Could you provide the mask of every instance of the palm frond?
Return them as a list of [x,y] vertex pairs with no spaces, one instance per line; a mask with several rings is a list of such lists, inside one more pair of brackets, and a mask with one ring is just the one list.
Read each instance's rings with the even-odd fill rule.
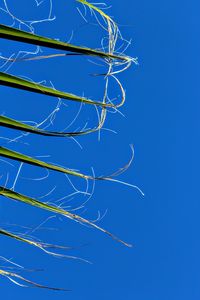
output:
[[84,135],[97,131],[101,129],[104,123],[105,117],[105,112],[106,111],[102,112],[102,116],[99,123],[96,127],[87,130],[72,132],[61,132],[49,131],[43,130],[34,126],[28,125],[11,118],[9,118],[6,116],[0,116],[0,126],[13,129],[16,130],[24,131],[24,132],[36,134],[45,136],[64,137],[72,137]]
[[0,72],[0,85],[2,85],[27,91],[41,94],[63,99],[75,101],[88,104],[95,105],[103,107],[117,107],[120,105],[116,105],[109,103],[100,102],[85,98],[86,97],[81,97],[73,94],[64,92],[39,84],[21,78],[13,75],[2,72]]
[[97,229],[101,231],[109,236],[115,240],[123,244],[128,247],[131,247],[131,245],[123,241],[108,231],[100,227],[94,223],[78,215],[69,212],[59,207],[54,206],[37,200],[33,198],[27,196],[1,186],[0,187],[0,195],[12,199],[28,204],[32,206],[40,208],[63,216],[78,222],[84,224],[88,225]]
[[7,278],[14,283],[19,286],[25,287],[29,286],[45,289],[47,289],[57,291],[71,291],[69,290],[58,288],[51,287],[42,285],[27,279],[16,273],[12,272],[10,272],[0,269],[0,276],[3,276]]
[[84,179],[93,179],[93,178],[87,175],[74,171],[73,170],[58,166],[48,163],[42,161],[23,154],[9,149],[4,147],[0,147],[0,156],[25,163],[36,166],[52,170],[67,174],[72,175],[83,178]]
[[7,26],[0,24],[0,38],[2,38],[19,42],[22,42],[55,49],[58,50],[68,51],[78,53],[84,55],[96,56],[101,57],[107,59],[115,59],[123,61],[130,61],[130,57],[125,56],[121,55],[116,55],[108,53],[105,53],[101,51],[85,47],[77,46],[59,41],[45,37],[30,33],[17,29]]

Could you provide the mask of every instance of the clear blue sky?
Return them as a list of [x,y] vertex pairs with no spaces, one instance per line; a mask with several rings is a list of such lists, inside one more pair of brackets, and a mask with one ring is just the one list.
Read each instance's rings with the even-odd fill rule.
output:
[[[82,150],[71,140],[63,140],[33,137],[24,140],[30,145],[12,144],[12,148],[34,155],[52,155],[48,160],[87,172],[94,166],[96,174],[109,173],[124,165],[131,155],[129,144],[134,143],[135,159],[133,165],[120,179],[138,185],[146,193],[144,198],[135,190],[121,185],[102,182],[97,182],[94,195],[87,205],[87,210],[82,216],[95,219],[99,210],[103,213],[108,209],[107,215],[99,224],[122,238],[136,246],[129,250],[99,232],[65,220],[53,219],[46,223],[46,227],[59,229],[39,230],[33,234],[48,242],[59,243],[76,247],[68,253],[92,260],[92,265],[72,260],[63,260],[50,257],[39,251],[1,237],[0,246],[2,255],[29,269],[45,269],[40,272],[26,272],[22,275],[41,283],[72,289],[70,293],[58,293],[37,289],[22,289],[6,280],[1,280],[1,299],[43,299],[98,300],[102,299],[133,300],[179,300],[189,299],[196,300],[200,298],[200,289],[199,280],[200,274],[199,205],[199,142],[200,134],[199,111],[199,72],[200,24],[199,13],[200,5],[198,1],[145,1],[115,0],[110,11],[120,25],[124,37],[134,39],[126,53],[139,57],[139,66],[134,66],[120,77],[127,91],[127,102],[121,110],[125,118],[117,114],[109,115],[106,126],[117,131],[117,135],[107,131],[102,132],[100,144],[96,134],[78,139],[84,149]],[[24,75],[38,82],[46,79],[48,84],[51,80],[57,88],[96,98],[102,93],[101,79],[86,75],[102,69],[83,58],[70,58],[15,64],[8,72],[18,75]],[[100,47],[97,27],[85,25],[78,13],[74,1],[54,1],[53,13],[57,18],[54,22],[35,24],[35,32],[68,41],[74,29],[73,43]],[[34,120],[39,122],[55,107],[56,101],[47,97],[31,95],[1,87],[1,112],[21,120]],[[16,224],[36,227],[47,218],[49,214],[1,198],[0,208],[1,224]],[[37,197],[47,193],[55,184],[59,188],[48,200],[50,201],[70,192],[69,187],[63,176],[51,173],[47,181],[36,182],[22,178],[17,182],[16,190]],[[46,17],[48,1],[44,7],[36,8],[33,1],[8,0],[7,3],[15,15],[25,19]],[[58,118],[57,128],[64,126],[72,119],[72,113],[77,107],[69,102],[70,107],[62,109]],[[84,125],[84,120],[94,124],[96,119],[95,111],[83,109],[80,122],[75,123],[73,128]],[[43,171],[25,166],[21,177],[37,178],[46,175]],[[20,47],[14,43],[1,41],[1,54],[10,54]],[[11,24],[10,19],[1,12],[0,17],[5,24]],[[9,228],[16,232],[25,232],[23,228],[12,225]],[[10,173],[9,188],[12,184],[13,168],[8,168]],[[35,49],[20,44],[22,50]],[[5,175],[5,166],[2,162],[1,173]],[[1,137],[6,135],[5,130],[1,129]],[[0,8],[4,1],[0,0]],[[115,93],[111,89],[111,96]]]

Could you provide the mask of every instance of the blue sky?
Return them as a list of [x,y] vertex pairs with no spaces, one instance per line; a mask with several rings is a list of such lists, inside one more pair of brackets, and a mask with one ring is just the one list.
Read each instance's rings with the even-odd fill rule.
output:
[[[127,91],[127,102],[121,110],[125,118],[118,114],[109,114],[106,127],[115,130],[117,134],[103,130],[100,143],[96,134],[77,139],[82,144],[83,150],[72,140],[61,140],[38,137],[27,137],[24,144],[19,143],[11,146],[15,149],[33,155],[52,155],[48,160],[87,172],[91,172],[91,167],[95,168],[95,174],[111,173],[125,164],[131,156],[129,144],[134,143],[135,158],[131,168],[119,178],[137,185],[146,193],[143,198],[138,191],[116,183],[100,182],[96,183],[94,197],[88,202],[83,216],[95,220],[98,210],[103,213],[108,210],[100,224],[125,240],[134,244],[133,249],[128,249],[112,240],[100,232],[63,219],[53,218],[46,223],[47,229],[39,229],[33,234],[48,242],[74,246],[68,255],[76,255],[93,261],[92,265],[72,260],[63,260],[50,257],[36,249],[2,238],[0,242],[2,255],[29,269],[45,269],[39,272],[23,272],[25,276],[40,283],[72,289],[70,293],[56,293],[45,290],[20,288],[3,279],[1,283],[1,296],[5,299],[34,299],[38,297],[44,299],[65,299],[80,300],[84,299],[169,300],[200,299],[199,278],[199,252],[200,248],[199,235],[199,172],[198,168],[199,156],[199,88],[198,84],[199,50],[199,3],[195,1],[145,1],[115,0],[110,11],[119,24],[124,37],[128,39],[132,38],[132,44],[127,51],[129,55],[139,57],[139,66],[134,66],[119,76]],[[100,71],[101,67],[93,64],[82,58],[69,58],[16,64],[8,71],[13,74],[26,76],[36,81],[47,80],[48,85],[51,81],[57,88],[97,98],[102,94],[103,85],[100,78],[87,75]],[[76,10],[77,5],[72,1],[54,1],[53,14],[57,16],[55,21],[35,24],[35,32],[68,41],[74,28],[74,34],[71,42],[95,47],[99,47],[103,32],[95,26],[85,24]],[[55,106],[57,102],[47,97],[31,95],[25,92],[16,91],[1,87],[1,113],[23,120],[41,121]],[[45,194],[54,186],[59,187],[49,200],[53,201],[53,197],[60,197],[70,192],[66,179],[59,174],[50,174],[47,181],[33,181],[24,178],[38,178],[47,174],[36,168],[24,167],[21,177],[16,186],[16,190],[37,197]],[[12,224],[9,228],[16,232],[24,232],[24,228],[15,225],[36,227],[50,216],[48,214],[1,198],[1,224]],[[45,18],[48,10],[48,1],[37,9],[33,1],[11,1],[7,4],[18,18],[35,19]],[[69,123],[78,106],[70,102],[68,107],[63,107],[58,116],[56,126],[59,128]],[[83,126],[85,121],[93,125],[96,121],[95,111],[84,107],[79,121],[73,126]],[[36,49],[10,42],[1,41],[1,54],[10,54],[20,47],[25,51]],[[11,24],[9,17],[1,12],[2,23]],[[9,187],[11,187],[14,174],[13,168],[7,167],[10,174]],[[68,204],[76,206],[82,199],[77,198]],[[85,186],[74,179],[73,183],[81,189]],[[5,176],[5,164],[2,163],[1,171]],[[1,128],[1,137],[9,134]],[[113,85],[110,92],[112,97],[116,90]],[[4,7],[1,0],[0,7]]]

